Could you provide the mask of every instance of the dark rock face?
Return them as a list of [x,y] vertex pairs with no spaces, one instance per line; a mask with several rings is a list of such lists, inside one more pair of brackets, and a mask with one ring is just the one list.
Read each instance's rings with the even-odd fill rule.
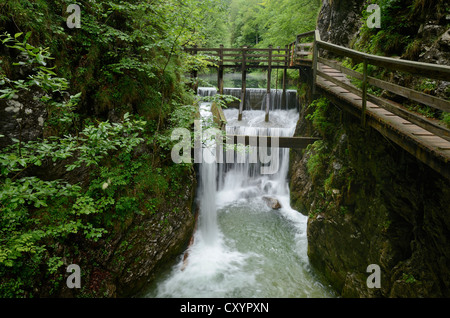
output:
[[[167,265],[174,261],[187,247],[194,231],[195,219],[193,204],[195,193],[196,180],[194,174],[186,176],[186,182],[180,190],[184,195],[177,195],[174,199],[166,201],[156,213],[148,213],[131,217],[121,224],[115,224],[113,231],[108,236],[96,243],[87,241],[80,254],[80,266],[83,272],[82,285],[88,293],[89,297],[135,297],[146,292],[145,288],[154,280],[159,271],[165,269]],[[63,286],[58,297],[79,297],[79,291],[69,289]],[[70,246],[64,248],[70,250]]]
[[361,13],[363,8],[364,0],[324,0],[317,21],[317,27],[320,32],[321,39],[342,46],[348,47],[361,26]]
[[[322,273],[343,297],[450,297],[450,291],[450,208],[450,182],[370,128],[362,129],[357,119],[332,105],[326,110],[324,120],[333,127],[331,135],[324,136],[322,143],[306,151],[290,150],[290,179],[291,205],[309,217],[308,224],[308,255],[312,265]],[[364,1],[350,0],[324,0],[317,24],[322,39],[343,46],[350,46],[358,38]],[[420,44],[419,61],[448,65],[450,60],[448,55],[450,35],[448,28],[434,18],[425,19],[417,34]],[[317,133],[305,117],[310,111],[309,100],[302,104],[299,122],[294,136],[313,136]],[[371,263],[380,266],[381,288],[369,288],[367,283],[370,273],[366,270]],[[446,97],[447,81],[436,84],[436,95]]]
[[42,137],[44,129],[44,122],[47,116],[46,106],[38,100],[44,95],[40,90],[31,90],[29,91],[25,91],[10,100],[0,100],[0,134],[6,136],[0,139],[0,148],[12,144],[12,138],[25,142],[35,140],[39,137]]
[[[398,147],[389,143],[374,130],[362,131],[357,120],[343,113],[342,122],[337,121],[339,110],[330,105],[328,121],[336,126],[335,133],[322,149],[293,154],[291,168],[291,199],[293,207],[309,215],[308,228],[308,255],[313,266],[325,275],[338,292],[344,297],[448,297],[450,281],[450,242],[450,182],[442,177]],[[368,276],[367,267],[372,264],[379,265],[381,270],[381,289],[367,287]],[[321,166],[313,177],[308,169],[308,161],[317,160],[318,152],[322,157]]]
[[428,45],[423,45],[422,49],[422,53],[420,54],[419,61],[429,63],[445,65],[450,65],[450,29],[445,30],[445,28],[441,26],[428,25],[418,34],[423,38],[429,38],[433,37],[438,39]]
[[[117,245],[121,251],[108,260],[107,265],[108,270],[112,273],[115,278],[117,289],[117,297],[127,297],[134,296],[150,283],[161,268],[181,254],[188,244],[193,234],[195,222],[195,219],[191,209],[195,193],[195,181],[193,176],[188,176],[191,182],[187,182],[185,186],[185,200],[181,199],[169,202],[165,206],[165,211],[159,211],[158,215],[137,218],[130,227],[128,231],[122,235]],[[130,242],[126,247],[123,242]],[[172,212],[178,207],[177,213]]]

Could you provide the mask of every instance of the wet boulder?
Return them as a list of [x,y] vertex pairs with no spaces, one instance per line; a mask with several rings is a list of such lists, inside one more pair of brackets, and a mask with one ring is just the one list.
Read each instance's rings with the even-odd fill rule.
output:
[[269,207],[275,210],[277,210],[281,208],[282,207],[279,201],[276,199],[272,197],[263,196],[265,197],[261,198],[264,200]]

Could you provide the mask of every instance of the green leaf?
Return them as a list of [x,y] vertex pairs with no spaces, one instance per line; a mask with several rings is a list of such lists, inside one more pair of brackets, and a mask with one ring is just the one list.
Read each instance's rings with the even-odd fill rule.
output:
[[27,42],[30,37],[31,37],[32,33],[30,30],[29,32],[27,32],[24,38],[23,43],[24,44]]

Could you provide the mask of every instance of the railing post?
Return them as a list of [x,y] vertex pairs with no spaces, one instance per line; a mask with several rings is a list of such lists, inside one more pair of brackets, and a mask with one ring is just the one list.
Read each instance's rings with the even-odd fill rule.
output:
[[289,66],[292,67],[293,65],[293,46],[292,42],[289,46]]
[[286,44],[285,49],[285,55],[286,53],[285,59],[283,75],[283,84],[282,82],[283,89],[281,101],[281,105],[284,106],[285,106],[286,102],[286,90],[287,72],[288,63],[287,58],[288,51],[288,47]]
[[242,80],[241,99],[239,108],[238,121],[242,121],[242,115],[243,111],[246,101],[246,56],[247,46],[244,46],[242,50]]
[[318,68],[319,48],[319,41],[321,40],[319,31],[316,29],[314,32],[313,54],[313,77],[312,82],[313,80],[312,87],[312,91],[313,97],[316,93],[316,89],[317,75]]
[[218,86],[219,94],[222,95],[223,95],[224,84],[223,79],[224,72],[223,63],[223,50],[224,46],[222,45],[220,45],[219,55],[220,61],[219,60],[218,78]]
[[366,117],[367,97],[367,76],[368,78],[367,69],[367,60],[368,59],[364,58],[363,65],[363,73],[362,92],[362,107],[361,122],[363,127],[365,127],[366,123]]
[[268,68],[267,75],[267,88],[266,103],[265,118],[265,122],[268,122],[269,120],[269,113],[271,98],[271,81],[272,53],[272,45],[270,45],[269,48]]
[[[195,93],[196,94],[197,94],[198,88],[198,81],[197,76],[198,78],[198,73],[197,69],[194,69],[191,74],[192,82],[192,87]],[[195,45],[193,50],[192,53],[194,56],[197,55],[197,50],[198,46],[196,45]]]
[[[313,50],[313,62],[312,67],[313,75],[312,82],[313,80],[312,87],[312,91],[313,97],[316,93],[316,83],[317,75],[318,57],[318,49],[317,36],[315,35],[314,39]],[[316,31],[316,34],[318,33],[317,29]]]

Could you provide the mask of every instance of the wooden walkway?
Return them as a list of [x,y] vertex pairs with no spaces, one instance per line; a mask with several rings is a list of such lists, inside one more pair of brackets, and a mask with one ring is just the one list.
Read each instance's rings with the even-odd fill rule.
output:
[[[450,179],[450,141],[438,136],[423,128],[397,115],[374,103],[368,101],[366,112],[366,124],[372,127],[426,164],[446,177]],[[334,102],[350,113],[360,117],[362,112],[362,97],[355,94],[322,77],[318,76],[316,84],[321,94],[325,95]],[[319,65],[319,70],[325,74],[339,80],[348,81],[345,74],[338,72],[334,69],[323,65]]]
[[[450,81],[450,67],[446,66],[398,59],[367,54],[326,42],[321,40],[318,30],[297,35],[295,41],[283,48],[254,49],[249,47],[227,49],[222,46],[218,48],[191,48],[185,50],[193,55],[202,52],[211,56],[211,61],[217,62],[218,73],[219,93],[223,95],[223,71],[227,66],[242,70],[242,92],[238,118],[241,118],[246,96],[246,74],[248,69],[253,68],[267,69],[268,75],[267,88],[268,98],[270,102],[270,81],[272,69],[283,69],[283,92],[286,91],[286,69],[309,69],[313,76],[309,80],[314,96],[324,95],[345,110],[360,118],[362,127],[370,126],[372,127],[442,175],[450,180],[450,129],[438,120],[427,118],[409,110],[395,102],[368,93],[369,85],[400,96],[420,105],[424,105],[443,112],[450,112],[450,101],[425,93],[372,77],[368,71],[368,64],[391,71],[398,71],[433,80]],[[352,60],[353,64],[362,63],[362,73],[345,67],[336,59],[323,58],[325,52]],[[305,140],[293,140],[291,147],[304,147],[315,140],[311,139]],[[354,86],[349,78],[360,81],[361,90]],[[266,121],[269,121],[269,113],[270,105],[268,101],[266,110]],[[289,140],[283,140],[283,147],[290,147]]]
[[[265,121],[269,122],[269,114],[271,99],[271,78],[273,69],[283,69],[282,90],[282,104],[284,104],[286,93],[287,69],[297,69],[302,66],[311,66],[313,53],[311,51],[313,43],[301,43],[297,41],[287,45],[283,48],[279,47],[275,48],[271,46],[267,49],[257,48],[250,48],[245,46],[241,48],[225,48],[222,46],[219,48],[185,48],[185,51],[193,55],[201,54],[211,62],[213,67],[218,68],[218,90],[219,94],[223,94],[224,84],[224,68],[232,68],[241,70],[242,74],[242,83],[238,119],[242,121],[242,115],[246,101],[246,81],[248,69],[263,69],[267,71],[267,88]],[[192,77],[197,79],[197,72],[193,71]]]

